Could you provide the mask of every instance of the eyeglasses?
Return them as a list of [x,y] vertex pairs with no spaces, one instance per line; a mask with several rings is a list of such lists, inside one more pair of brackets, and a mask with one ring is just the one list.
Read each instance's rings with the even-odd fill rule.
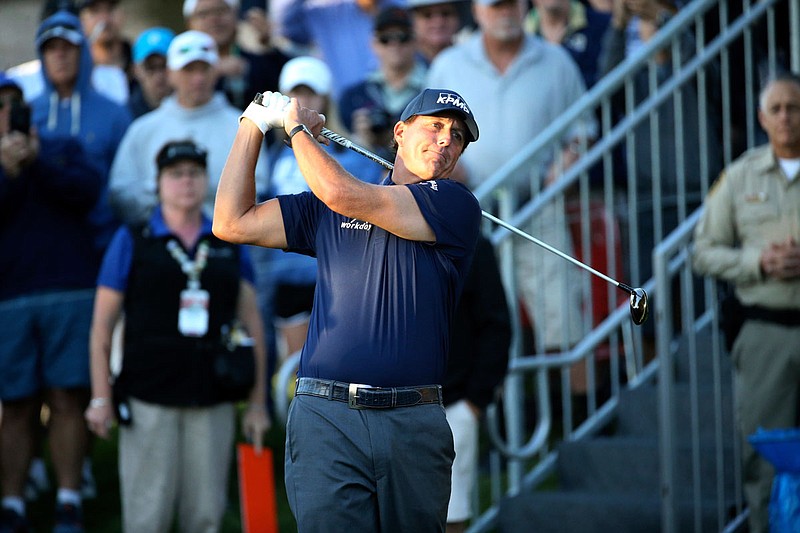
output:
[[205,176],[206,174],[205,170],[198,166],[173,166],[163,169],[163,175],[170,178],[179,178],[185,176],[192,178],[199,178]]
[[388,32],[386,33],[379,34],[377,38],[380,43],[384,45],[394,42],[401,44],[406,44],[412,40],[412,34],[405,32]]

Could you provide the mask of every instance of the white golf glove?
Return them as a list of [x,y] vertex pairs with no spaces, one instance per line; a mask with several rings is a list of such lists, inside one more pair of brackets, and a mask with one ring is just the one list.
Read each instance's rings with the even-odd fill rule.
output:
[[247,118],[255,124],[263,134],[273,128],[283,128],[285,111],[290,101],[290,98],[278,92],[274,92],[266,91],[263,95],[262,103],[251,102],[239,118],[240,123],[243,118]]

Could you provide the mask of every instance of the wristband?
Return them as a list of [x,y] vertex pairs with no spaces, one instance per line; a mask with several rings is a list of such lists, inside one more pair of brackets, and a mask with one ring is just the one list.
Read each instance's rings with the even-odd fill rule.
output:
[[95,397],[90,400],[89,405],[90,408],[101,408],[109,405],[109,399],[105,397]]
[[305,124],[299,124],[293,128],[289,133],[288,137],[290,142],[297,133],[303,131],[313,138],[314,137],[312,133]]

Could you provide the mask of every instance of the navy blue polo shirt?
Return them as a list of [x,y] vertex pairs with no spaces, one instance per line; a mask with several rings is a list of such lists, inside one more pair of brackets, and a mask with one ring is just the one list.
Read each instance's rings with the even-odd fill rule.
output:
[[[298,375],[385,387],[441,383],[445,372],[450,323],[473,255],[480,224],[480,207],[472,193],[462,184],[449,180],[433,180],[407,185],[437,239],[433,243],[405,240],[368,222],[347,218],[332,211],[310,192],[279,197],[289,250],[318,258],[317,284],[307,340],[302,352]],[[397,186],[388,177],[385,186]]]

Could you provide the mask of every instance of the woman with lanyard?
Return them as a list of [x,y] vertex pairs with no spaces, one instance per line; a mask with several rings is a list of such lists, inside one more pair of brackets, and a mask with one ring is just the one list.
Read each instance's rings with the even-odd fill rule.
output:
[[[265,345],[261,319],[257,310],[252,268],[243,248],[220,241],[211,234],[211,221],[201,212],[208,185],[205,151],[189,140],[166,143],[157,156],[159,202],[145,226],[120,228],[104,258],[98,281],[90,343],[93,398],[85,414],[91,430],[105,439],[115,418],[114,403],[119,421],[119,464],[124,531],[168,531],[177,509],[181,531],[219,531],[225,507],[235,428],[235,406],[216,391],[213,360],[222,345],[222,332],[238,320],[254,341],[256,377],[242,424],[246,438],[253,440],[258,453],[270,423],[265,408]],[[122,369],[111,388],[110,358],[112,330],[124,311],[125,317]]]

